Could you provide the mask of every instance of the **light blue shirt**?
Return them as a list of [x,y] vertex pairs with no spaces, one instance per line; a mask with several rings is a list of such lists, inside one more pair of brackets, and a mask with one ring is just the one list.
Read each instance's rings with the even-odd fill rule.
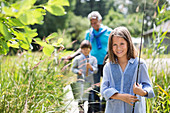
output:
[[97,64],[97,59],[93,56],[89,55],[88,61],[91,65],[93,69],[93,70],[92,72],[89,68],[88,75],[87,77],[86,74],[86,67],[87,59],[84,55],[84,54],[81,53],[80,55],[76,56],[73,60],[73,64],[71,69],[73,73],[78,74],[78,71],[81,70],[82,70],[82,75],[77,75],[77,79],[83,79],[87,82],[91,82],[89,83],[94,84],[93,76],[92,75],[96,73],[97,73],[98,69]]
[[90,42],[90,35],[93,30],[94,30],[95,35],[96,34],[106,28],[108,30],[102,34],[99,38],[99,39],[101,42],[102,48],[100,49],[97,48],[96,38],[95,37],[91,43],[92,47],[92,48],[91,52],[90,52],[92,56],[96,57],[97,59],[98,64],[101,65],[103,64],[104,58],[107,52],[108,41],[109,37],[110,34],[112,29],[107,27],[108,26],[105,26],[101,24],[100,29],[99,27],[99,31],[96,31],[95,29],[91,28],[86,32],[85,40],[89,40]]
[[[119,64],[111,63],[107,63],[104,67],[103,74],[103,78],[102,82],[101,91],[102,96],[104,96],[107,102],[106,101],[106,106],[105,113],[131,113],[133,108],[134,107],[125,102],[117,99],[110,99],[110,97],[116,93],[127,94],[129,94],[134,95],[133,90],[133,84],[135,83],[136,79],[138,63],[138,58],[133,59],[131,58],[128,62],[128,63],[124,71],[124,73],[122,70]],[[135,113],[146,113],[146,110],[145,97],[149,98],[154,97],[154,94],[149,77],[147,68],[145,63],[144,60],[141,59],[138,81],[138,83],[142,85],[143,90],[147,91],[148,93],[149,94],[144,97],[142,97],[138,95],[137,96],[140,101],[136,102],[135,107]]]

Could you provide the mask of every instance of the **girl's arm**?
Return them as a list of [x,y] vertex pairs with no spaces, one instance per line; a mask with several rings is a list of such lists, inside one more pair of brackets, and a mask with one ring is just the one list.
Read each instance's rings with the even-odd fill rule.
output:
[[[113,95],[109,98],[113,99],[117,99],[125,102],[131,105],[132,106],[134,102],[139,101],[136,96],[135,96],[128,94],[123,94],[117,93]],[[133,102],[133,103],[132,104],[132,102]]]
[[108,63],[106,63],[103,69],[103,77],[101,87],[101,93],[103,97],[107,100],[112,99],[110,97],[115,94],[119,92],[113,87],[113,83],[114,84],[111,78],[110,68],[110,64]]
[[110,70],[110,66],[108,62],[104,67],[103,72],[103,78],[102,82],[101,91],[102,95],[104,96],[106,100],[113,99],[117,99],[125,102],[131,105],[133,105],[132,101],[133,102],[134,102],[138,101],[137,97],[129,94],[121,94],[115,89],[113,85],[114,84],[113,82],[115,81],[111,80],[114,78],[111,78],[111,74],[109,68]]
[[150,98],[154,97],[154,93],[151,83],[149,76],[147,67],[145,62],[142,58],[141,60],[140,73],[140,79],[139,83],[141,84],[134,84],[133,90],[135,94],[137,94],[141,96],[146,96],[144,97]]

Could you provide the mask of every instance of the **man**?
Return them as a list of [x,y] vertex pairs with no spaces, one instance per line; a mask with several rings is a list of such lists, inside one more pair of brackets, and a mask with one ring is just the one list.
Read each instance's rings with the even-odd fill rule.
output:
[[[104,76],[103,75],[103,69],[104,63],[104,59],[107,53],[108,39],[112,29],[107,27],[102,24],[102,18],[98,11],[94,11],[92,12],[88,15],[88,20],[89,18],[92,27],[88,30],[87,30],[85,38],[85,40],[89,40],[91,42],[92,46],[91,55],[95,57],[96,57],[98,64],[98,73],[96,74],[94,74],[94,82],[95,84],[100,83],[100,77]],[[94,111],[94,112],[99,111],[104,111],[104,105],[103,107],[101,103],[101,106],[102,107],[97,107],[100,106],[99,104],[97,104],[91,109],[95,108]],[[96,95],[95,94],[94,98],[96,102],[101,100],[100,99],[97,95]],[[97,86],[95,90],[100,91],[100,86],[98,88]]]
[[[102,18],[98,11],[93,11],[88,15],[88,19],[89,19],[91,24],[91,28],[88,30],[87,31],[85,36],[85,40],[89,40],[92,46],[92,49],[90,53],[92,56],[96,57],[98,65],[98,70],[97,74],[94,74],[94,83],[96,84],[95,87],[95,91],[96,89],[99,93],[100,91],[99,85],[100,83],[100,77],[103,76],[103,73],[104,59],[107,53],[108,39],[112,29],[107,27],[102,24]],[[91,98],[92,103],[95,103],[90,105],[89,111],[94,112],[99,112],[100,110],[104,110],[104,107],[100,108],[100,103],[99,105],[100,100],[99,96],[94,91],[94,96],[95,97]],[[75,53],[63,59],[71,59],[75,57],[81,51],[79,48]],[[95,104],[96,103],[98,104]]]

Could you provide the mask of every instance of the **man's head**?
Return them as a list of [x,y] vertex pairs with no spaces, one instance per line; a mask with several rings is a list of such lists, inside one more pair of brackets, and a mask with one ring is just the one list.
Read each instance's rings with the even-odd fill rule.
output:
[[85,56],[89,55],[90,51],[91,51],[92,47],[89,41],[87,40],[83,40],[85,41],[82,41],[80,45],[81,51]]
[[90,21],[92,27],[97,31],[99,30],[102,19],[102,18],[98,11],[92,11],[88,16],[88,18]]

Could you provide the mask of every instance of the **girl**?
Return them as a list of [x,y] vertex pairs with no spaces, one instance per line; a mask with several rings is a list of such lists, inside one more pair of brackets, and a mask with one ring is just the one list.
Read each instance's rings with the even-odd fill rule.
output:
[[[105,113],[131,113],[133,108],[133,103],[136,102],[135,105],[135,113],[145,113],[146,111],[145,98],[143,97],[147,97],[149,98],[154,97],[154,93],[152,88],[147,69],[145,62],[141,58],[139,73],[138,82],[136,86],[136,82],[135,84],[136,79],[138,63],[137,52],[132,42],[131,36],[127,28],[125,27],[116,27],[111,33],[109,37],[109,43],[108,47],[109,61],[104,67],[103,74],[103,78],[101,92],[102,94],[105,98],[107,102],[106,104],[106,108]],[[134,94],[138,94],[135,97]]]

